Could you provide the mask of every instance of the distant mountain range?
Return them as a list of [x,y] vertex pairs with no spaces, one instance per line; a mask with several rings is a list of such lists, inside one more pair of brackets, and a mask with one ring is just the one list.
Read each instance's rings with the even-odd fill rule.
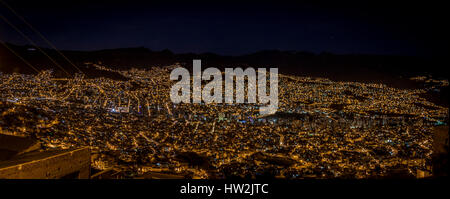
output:
[[[224,56],[212,53],[193,54],[195,53],[176,54],[168,50],[155,51],[142,47],[135,48],[123,48],[93,51],[62,51],[63,54],[90,76],[108,75],[115,79],[114,74],[98,74],[98,71],[91,71],[85,67],[85,62],[100,63],[106,66],[120,68],[162,66],[169,65],[179,62],[190,70],[193,59],[202,59],[202,68],[211,67],[223,68],[228,67],[278,67],[280,73],[306,76],[325,77],[338,81],[351,81],[385,83],[395,87],[416,87],[415,83],[398,77],[408,77],[418,75],[431,75],[435,78],[444,78],[441,71],[444,65],[441,60],[418,57],[382,55],[339,55],[328,53],[315,54],[307,52],[269,50],[238,56]],[[20,46],[6,43],[9,47],[38,69],[54,68],[56,74],[63,75],[61,71],[43,54],[33,46]],[[33,73],[34,71],[19,58],[0,44],[0,71],[5,72]],[[65,69],[71,73],[77,70],[53,49],[41,48]]]
[[[90,79],[101,76],[119,80],[126,78],[117,73],[96,70],[92,67],[86,67],[86,62],[97,63],[110,67],[121,69],[127,69],[132,67],[141,68],[170,65],[179,62],[182,66],[192,69],[192,59],[202,59],[202,68],[211,67],[223,68],[228,67],[278,67],[280,73],[303,76],[320,77],[325,77],[335,81],[352,81],[368,83],[383,83],[395,88],[422,88],[424,84],[409,80],[410,76],[426,75],[438,79],[448,78],[444,75],[443,68],[448,66],[446,59],[384,55],[340,55],[329,53],[316,54],[308,52],[269,50],[238,56],[224,56],[212,53],[193,54],[195,53],[176,54],[168,50],[155,51],[142,47],[135,48],[123,48],[92,51],[61,51],[68,59],[82,70]],[[66,76],[59,68],[34,46],[22,46],[6,43],[7,46],[27,61],[40,70],[53,68],[56,76]],[[35,73],[35,71],[3,45],[0,45],[0,71],[6,73],[16,72],[21,73]],[[41,48],[70,74],[78,71],[54,49]],[[434,102],[441,105],[448,106],[448,86],[441,89],[440,93],[427,93],[427,98],[432,98]]]

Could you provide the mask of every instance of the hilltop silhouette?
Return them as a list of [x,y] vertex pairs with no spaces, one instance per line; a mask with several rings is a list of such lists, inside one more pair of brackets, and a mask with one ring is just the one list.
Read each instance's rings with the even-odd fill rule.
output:
[[[76,51],[66,50],[60,51],[91,78],[102,76],[114,79],[125,79],[120,74],[96,70],[91,67],[86,67],[86,62],[97,63],[118,69],[141,68],[170,65],[177,62],[190,69],[192,68],[192,59],[202,59],[202,68],[215,67],[222,69],[226,67],[278,67],[280,73],[303,76],[320,77],[325,77],[335,81],[354,81],[368,83],[383,83],[395,88],[421,88],[421,84],[407,79],[410,77],[420,75],[428,75],[434,78],[446,78],[442,74],[443,63],[441,59],[421,57],[386,55],[375,55],[353,54],[344,55],[329,53],[316,54],[311,52],[295,51],[266,50],[239,56],[228,56],[211,53],[184,53],[180,54],[174,53],[169,50],[155,51],[142,47],[135,48],[122,48],[91,51]],[[40,69],[53,69],[58,77],[66,75],[35,47],[27,45],[23,46],[5,43],[12,49],[30,63]],[[0,71],[7,73],[15,72],[22,73],[34,73],[34,71],[19,58],[0,44]],[[66,70],[73,74],[78,71],[53,49],[41,48]],[[448,87],[445,87],[437,98],[440,104],[448,104]]]

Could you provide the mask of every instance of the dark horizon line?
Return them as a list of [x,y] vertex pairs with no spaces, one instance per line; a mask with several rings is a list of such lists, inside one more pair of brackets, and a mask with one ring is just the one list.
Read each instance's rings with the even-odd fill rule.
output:
[[[299,53],[310,54],[314,56],[326,55],[349,56],[364,56],[399,57],[424,58],[440,58],[443,56],[434,56],[425,54],[419,55],[395,54],[390,54],[368,53],[338,53],[327,51],[316,52],[305,50],[293,50],[271,49],[264,49],[258,50],[248,53],[237,54],[233,55],[214,52],[209,51],[205,52],[176,52],[171,50],[167,48],[160,50],[154,50],[150,48],[143,46],[131,46],[129,47],[103,48],[102,49],[90,50],[63,49],[57,49],[58,51],[67,52],[97,52],[106,51],[121,50],[140,49],[144,49],[150,52],[166,52],[170,53],[174,55],[186,55],[190,54],[197,55],[214,55],[224,57],[236,57],[252,55],[264,52],[271,52],[290,53],[295,54]],[[11,42],[1,41],[1,42],[10,46],[23,47],[37,47],[30,44],[16,44]],[[44,50],[55,50],[55,49],[48,47],[36,46]]]

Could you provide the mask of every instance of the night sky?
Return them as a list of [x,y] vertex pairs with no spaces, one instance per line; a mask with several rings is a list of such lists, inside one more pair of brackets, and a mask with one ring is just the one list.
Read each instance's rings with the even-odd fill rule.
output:
[[[57,47],[66,50],[94,50],[112,48],[135,47],[143,46],[153,50],[168,49],[177,53],[193,52],[197,53],[210,52],[226,55],[237,55],[270,49],[336,53],[341,54],[380,54],[432,56],[448,54],[448,32],[444,28],[448,24],[443,5],[368,3],[343,3],[303,4],[279,1],[269,2],[254,1],[243,3],[236,1],[209,3],[205,1],[183,2],[178,1],[145,3],[137,1],[106,1],[93,3],[89,1],[45,1],[1,0],[6,2],[32,24]],[[0,40],[18,44],[27,44],[26,40],[0,19]],[[0,3],[0,13],[16,25],[40,45],[46,46],[44,42]]]

